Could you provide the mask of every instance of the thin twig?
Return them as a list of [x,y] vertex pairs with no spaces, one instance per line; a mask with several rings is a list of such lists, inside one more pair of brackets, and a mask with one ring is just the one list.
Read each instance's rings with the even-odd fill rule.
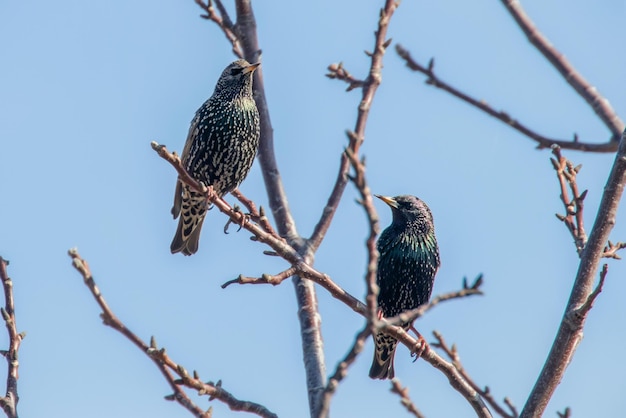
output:
[[572,359],[576,349],[582,338],[582,332],[586,318],[585,314],[573,328],[571,318],[573,313],[588,300],[593,291],[593,287],[600,261],[604,255],[605,244],[608,240],[615,223],[617,212],[626,182],[626,131],[623,131],[617,154],[604,190],[597,216],[580,260],[579,267],[569,300],[561,323],[548,357],[521,413],[522,418],[541,416]]
[[[239,40],[235,32],[235,28],[226,10],[221,1],[221,0],[208,0],[206,4],[201,0],[194,0],[196,4],[204,10],[206,14],[201,15],[202,18],[213,21],[222,31],[232,46],[232,51],[238,58],[243,58],[243,54]],[[219,10],[219,14],[217,14],[213,6],[213,1],[215,2]]]
[[203,410],[193,402],[183,390],[181,386],[185,386],[197,390],[199,395],[209,395],[209,400],[217,399],[228,405],[231,410],[249,412],[266,418],[276,418],[277,416],[262,405],[252,402],[239,400],[222,388],[220,383],[216,384],[202,382],[194,371],[193,379],[183,367],[173,361],[166,353],[164,348],[158,348],[153,336],[149,346],[128,328],[123,323],[113,312],[110,308],[96,284],[87,262],[81,257],[76,249],[72,249],[67,252],[72,259],[72,265],[81,275],[96,301],[102,310],[101,316],[103,323],[121,333],[142,351],[148,355],[163,374],[173,391],[174,395],[168,395],[166,399],[176,401],[196,416],[204,418],[210,416],[210,412]]
[[414,71],[419,72],[427,76],[426,83],[447,92],[457,98],[473,106],[506,124],[519,132],[535,141],[539,149],[549,148],[555,144],[560,146],[561,148],[592,152],[615,152],[617,148],[617,144],[612,139],[605,143],[592,143],[580,142],[575,133],[573,140],[568,140],[549,138],[538,133],[532,130],[511,116],[507,112],[496,110],[483,100],[478,100],[443,80],[436,75],[434,69],[434,59],[431,59],[427,65],[423,65],[414,60],[408,51],[400,45],[396,45],[396,50],[399,56],[405,60],[407,67]]
[[[382,79],[383,57],[392,39],[387,39],[387,31],[391,17],[398,6],[398,2],[391,0],[386,0],[385,6],[381,9],[377,29],[375,33],[374,53],[367,53],[371,60],[369,72],[361,87],[362,97],[358,107],[357,118],[353,132],[348,131],[349,148],[354,155],[358,156],[360,146],[365,138],[365,130],[371,106],[378,87]],[[331,223],[347,184],[350,162],[347,153],[342,153],[339,171],[335,183],[321,216],[309,240],[309,246],[314,251],[319,247]]]
[[509,398],[505,398],[504,403],[509,409],[511,413],[507,412],[504,407],[499,404],[490,393],[489,387],[482,388],[476,383],[473,380],[465,370],[462,364],[455,345],[448,346],[444,338],[438,331],[434,331],[433,334],[436,340],[432,345],[442,350],[449,358],[456,369],[463,377],[468,384],[483,397],[488,404],[493,408],[496,413],[504,418],[515,418],[518,416],[515,408]]
[[0,351],[7,361],[8,366],[7,373],[7,388],[6,395],[0,398],[0,404],[8,418],[18,418],[17,406],[19,399],[17,386],[19,377],[18,368],[19,370],[18,353],[22,341],[25,336],[24,332],[18,334],[15,315],[15,308],[13,292],[13,283],[8,275],[7,268],[9,262],[0,256],[0,279],[2,282],[5,298],[5,306],[0,309],[9,337],[9,349]]
[[[559,145],[552,145],[552,153],[557,158],[550,158],[560,184],[561,193],[560,197],[565,209],[565,215],[556,214],[557,218],[565,224],[574,239],[577,252],[581,255],[587,241],[587,237],[584,227],[584,218],[583,214],[584,206],[584,200],[587,194],[587,190],[580,193],[578,187],[576,177],[581,168],[581,164],[575,167],[571,161],[562,156]],[[570,201],[568,190],[568,185],[573,197]]]
[[553,66],[561,75],[588,104],[612,133],[611,141],[615,146],[615,151],[620,140],[621,133],[625,128],[625,124],[621,120],[606,98],[599,93],[597,89],[588,82],[575,68],[566,58],[564,54],[558,51],[534,24],[530,18],[523,9],[519,0],[501,0],[503,5],[505,6],[520,28],[525,34],[530,42]]
[[407,311],[394,317],[385,318],[386,322],[392,325],[399,325],[405,323],[411,323],[420,317],[440,303],[449,300],[484,294],[480,288],[483,282],[483,277],[482,274],[477,277],[472,285],[468,286],[466,279],[463,280],[463,288],[457,291],[449,292],[435,297],[430,302],[412,310]]
[[392,389],[391,387],[391,392],[399,395],[401,399],[401,403],[407,410],[412,415],[417,418],[425,418],[425,416],[421,413],[413,402],[410,398],[408,388],[402,387],[401,382],[396,378],[391,380]]
[[223,289],[227,287],[232,284],[270,284],[275,286],[280,284],[286,279],[292,276],[296,273],[297,269],[294,267],[290,267],[290,268],[276,275],[263,274],[260,278],[250,277],[245,276],[241,275],[236,279],[228,281],[221,285]]
[[321,397],[320,398],[320,404],[318,418],[323,417],[328,415],[332,398],[341,382],[347,374],[348,369],[355,361],[364,348],[366,339],[371,335],[370,327],[367,325],[358,333],[352,346],[344,358],[338,363],[334,372],[330,377]]

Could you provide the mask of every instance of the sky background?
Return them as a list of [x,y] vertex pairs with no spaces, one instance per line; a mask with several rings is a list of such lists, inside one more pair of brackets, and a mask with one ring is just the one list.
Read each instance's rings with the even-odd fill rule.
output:
[[[0,2],[0,129],[1,157],[0,255],[10,261],[9,272],[14,281],[18,329],[28,332],[20,350],[19,411],[23,417],[188,417],[187,410],[162,398],[171,391],[151,361],[125,338],[100,323],[99,309],[65,253],[75,245],[87,262],[113,311],[146,342],[153,334],[174,360],[206,379],[218,381],[238,398],[259,402],[282,417],[306,417],[308,408],[294,290],[289,280],[278,286],[234,286],[222,291],[220,284],[241,274],[256,276],[285,270],[286,262],[261,254],[267,247],[249,240],[248,232],[222,234],[225,217],[216,211],[209,213],[196,256],[170,255],[169,244],[177,226],[170,216],[176,173],[149,148],[153,139],[180,152],[193,114],[212,92],[219,74],[233,58],[230,45],[215,25],[198,17],[201,11],[193,1],[69,2]],[[373,192],[386,195],[415,194],[427,202],[433,211],[442,260],[434,294],[457,290],[464,279],[483,273],[485,296],[445,303],[417,322],[416,327],[427,337],[436,329],[457,346],[465,368],[480,385],[489,385],[497,400],[507,396],[521,409],[547,356],[579,265],[571,236],[553,214],[563,211],[548,151],[536,151],[534,143],[499,122],[423,83],[390,48],[385,58],[383,82],[375,98],[362,151],[368,162],[368,179]],[[334,183],[347,129],[353,129],[360,91],[345,93],[346,84],[323,77],[329,64],[341,61],[356,78],[366,77],[369,60],[362,51],[372,49],[381,1],[320,1],[310,2],[254,2],[278,162],[299,233],[309,237]],[[605,142],[610,134],[596,116],[526,39],[499,1],[445,2],[403,1],[390,23],[389,35],[424,63],[434,55],[439,76],[548,136]],[[607,282],[588,319],[582,343],[545,413],[550,418],[569,405],[575,417],[618,416],[626,410],[626,363],[621,361],[626,343],[626,263],[610,260]],[[523,1],[523,6],[539,28],[625,118],[624,1]],[[364,298],[367,224],[353,185],[349,185],[329,233],[318,253],[315,266],[356,297]],[[331,407],[333,417],[407,416],[388,383],[367,378],[374,344],[370,341],[338,390]],[[474,412],[441,373],[423,361],[413,363],[406,348],[399,347],[395,370],[416,404],[428,417],[471,417]],[[364,320],[318,287],[328,374],[346,353]],[[586,231],[590,230],[614,156],[564,152],[575,164],[583,163],[578,186],[589,191],[585,204]],[[268,206],[258,162],[240,189],[257,204]],[[621,208],[611,239],[626,241],[626,210]],[[243,416],[214,401],[214,417]],[[377,201],[382,227],[391,221],[390,210]],[[0,332],[0,347],[6,347],[8,337]],[[206,397],[197,402],[208,408]]]

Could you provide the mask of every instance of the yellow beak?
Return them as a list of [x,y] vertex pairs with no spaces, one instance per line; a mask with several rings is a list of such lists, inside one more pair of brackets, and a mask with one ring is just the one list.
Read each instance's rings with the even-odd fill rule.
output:
[[373,195],[376,197],[380,199],[391,207],[393,208],[397,208],[398,206],[397,202],[391,197],[384,196],[380,195]]
[[262,63],[258,62],[254,64],[252,64],[242,70],[242,73],[245,74],[255,71],[261,64]]

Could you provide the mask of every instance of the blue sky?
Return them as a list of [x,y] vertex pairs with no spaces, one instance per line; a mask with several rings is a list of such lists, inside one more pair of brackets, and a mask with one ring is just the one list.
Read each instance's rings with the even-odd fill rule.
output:
[[[11,261],[19,329],[28,333],[20,351],[19,411],[23,416],[110,417],[187,417],[190,413],[162,398],[170,392],[156,367],[127,340],[101,324],[98,308],[65,254],[74,245],[89,262],[97,282],[115,313],[145,341],[153,334],[175,360],[207,380],[219,380],[237,397],[262,403],[282,417],[305,417],[308,411],[293,287],[288,280],[278,287],[237,286],[222,290],[220,284],[241,274],[277,273],[287,267],[284,261],[262,255],[263,245],[249,241],[247,232],[221,234],[226,219],[215,211],[206,220],[198,254],[190,258],[168,253],[176,225],[170,214],[175,172],[149,148],[152,139],[180,151],[194,112],[211,93],[221,70],[233,59],[228,42],[213,24],[199,18],[200,9],[191,0],[174,2],[1,2],[0,7],[0,124],[2,197],[0,255]],[[521,409],[553,341],[579,263],[570,235],[553,214],[562,210],[548,151],[536,151],[532,142],[498,122],[428,86],[390,48],[363,144],[371,190],[382,195],[417,194],[433,210],[442,259],[434,293],[459,289],[462,278],[485,274],[484,296],[447,303],[416,323],[425,336],[436,329],[457,346],[467,371],[499,399],[507,395]],[[371,48],[381,1],[259,2],[255,4],[267,96],[274,130],[277,158],[299,232],[308,237],[318,219],[336,175],[346,129],[353,128],[360,94],[324,76],[328,64],[341,61],[355,77],[364,77],[370,62],[362,51]],[[582,140],[604,142],[610,135],[595,115],[528,42],[498,1],[402,3],[391,21],[389,35],[424,63],[433,55],[440,76],[546,135],[568,139],[576,131]],[[615,416],[626,409],[623,353],[626,285],[624,262],[610,261],[607,282],[590,315],[583,340],[545,415],[552,416],[569,405],[575,416]],[[522,3],[540,29],[625,118],[623,33],[624,1],[532,1]],[[364,296],[366,220],[350,185],[315,264],[356,297]],[[333,416],[401,416],[405,413],[387,384],[367,378],[373,348],[370,342],[333,399]],[[468,404],[448,386],[446,378],[423,361],[412,363],[406,348],[398,349],[396,372],[420,409],[429,417],[473,416]],[[329,373],[346,352],[363,321],[322,289],[318,291]],[[576,163],[583,163],[578,185],[589,190],[585,208],[586,228],[590,231],[613,156],[565,152]],[[263,206],[268,204],[257,163],[240,190]],[[626,240],[623,207],[612,235],[613,241]],[[214,401],[215,416],[240,416]],[[390,222],[389,209],[378,204],[383,226]],[[0,347],[8,338],[0,334]]]

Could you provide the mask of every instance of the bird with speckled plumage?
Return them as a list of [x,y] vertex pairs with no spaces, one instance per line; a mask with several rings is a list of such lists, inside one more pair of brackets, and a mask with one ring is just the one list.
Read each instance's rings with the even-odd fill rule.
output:
[[[197,111],[191,124],[181,158],[183,166],[192,177],[207,186],[211,185],[215,193],[221,197],[237,188],[249,173],[258,149],[260,130],[260,120],[252,89],[254,72],[261,63],[249,64],[246,60],[240,59],[228,65],[223,71],[217,83],[213,94]],[[171,253],[182,252],[185,256],[197,253],[201,228],[209,207],[204,196],[193,190],[179,179],[176,186],[172,215],[175,219],[180,215],[177,231],[171,244]]]
[[[423,201],[414,196],[405,195],[390,197],[375,195],[392,208],[392,224],[384,230],[377,241],[379,256],[377,277],[379,314],[383,317],[389,318],[419,307],[429,301],[432,291],[435,275],[440,265],[440,260],[431,211]],[[395,338],[382,332],[374,336],[375,346],[374,359],[368,375],[373,379],[390,379],[394,377],[394,358],[397,342]],[[403,323],[401,327],[408,329],[411,323]]]

